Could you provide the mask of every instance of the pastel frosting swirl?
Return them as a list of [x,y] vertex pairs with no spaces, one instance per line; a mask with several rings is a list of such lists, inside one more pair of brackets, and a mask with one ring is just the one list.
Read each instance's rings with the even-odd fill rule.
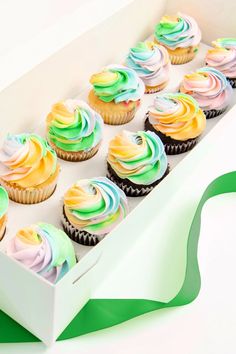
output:
[[1,185],[0,188],[0,222],[1,224],[1,219],[4,217],[7,212],[9,204],[9,199],[8,194],[5,189]]
[[22,188],[32,188],[37,187],[47,182],[54,174],[58,168],[56,152],[49,146],[46,140],[35,134],[21,134],[19,135],[8,135],[0,151],[0,178],[7,182],[13,183]]
[[69,189],[64,196],[64,211],[67,218],[74,227],[80,230],[84,230],[91,234],[98,235],[105,235],[111,231],[118,223],[124,219],[128,212],[127,199],[123,191],[112,182],[105,177],[100,177],[98,178],[86,179],[80,180]]
[[217,40],[212,42],[213,46],[218,47],[230,49],[231,48],[236,48],[236,38],[218,38]]
[[102,137],[103,121],[99,114],[92,109],[83,101],[70,99],[65,101],[54,104],[51,111],[47,117],[48,139],[54,143],[57,147],[66,151],[74,152],[81,151],[87,151],[96,146],[101,141]]
[[231,99],[232,95],[232,88],[224,75],[219,71],[211,67],[204,67],[190,74],[185,75],[180,87],[180,91],[192,95],[198,102],[200,107],[204,110],[208,110],[215,109],[220,110],[227,107]]
[[160,95],[156,96],[154,103],[149,109],[148,115],[149,121],[154,127],[158,131],[176,140],[183,141],[194,138],[198,137],[202,133],[205,128],[206,124],[206,120],[205,116],[203,112],[199,107],[197,101],[190,96],[185,94],[177,93],[167,93]]
[[75,255],[72,243],[66,234],[61,230],[49,224],[43,223],[39,223],[26,227],[18,231],[15,237],[11,239],[7,246],[7,254],[23,264],[49,281],[55,283],[59,281],[76,263]]
[[209,49],[206,55],[206,60],[205,60],[207,65],[216,69],[223,73],[226,77],[231,78],[235,78],[236,76],[236,39],[225,39],[223,38],[218,40],[211,43],[214,45],[214,48]]
[[147,42],[140,42],[133,48],[131,48],[128,56],[126,60],[126,65],[135,71],[138,75],[143,81],[146,86],[154,86],[159,85],[169,80],[170,62],[169,56],[167,50],[163,46],[155,44],[156,43],[145,41]]
[[148,131],[149,132],[140,131],[135,133],[124,130],[112,139],[109,145],[108,162],[118,176],[123,179],[127,179],[138,185],[149,185],[161,179],[167,170],[167,157],[165,153],[163,144],[159,137],[155,133]]
[[1,240],[4,234],[6,226],[7,214],[7,212],[9,204],[9,199],[8,194],[5,189],[1,186],[0,187],[0,240]]
[[145,87],[142,81],[138,76],[135,71],[131,69],[121,65],[111,65],[107,67],[101,72],[91,76],[90,82],[93,86],[95,94],[99,97],[99,99],[105,102],[109,102],[113,101],[116,103],[134,101],[140,100],[144,93]]
[[199,28],[195,20],[191,17],[181,13],[179,13],[175,16],[166,16],[162,17],[161,21],[156,26],[154,35],[158,42],[173,50],[177,48],[185,48],[191,46],[196,46],[200,43],[201,37],[201,33]]

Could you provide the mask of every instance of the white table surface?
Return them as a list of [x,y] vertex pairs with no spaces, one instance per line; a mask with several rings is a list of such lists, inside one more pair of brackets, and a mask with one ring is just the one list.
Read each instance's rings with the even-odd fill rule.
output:
[[169,354],[175,353],[188,354],[232,354],[236,352],[235,334],[236,324],[236,310],[235,303],[236,293],[235,276],[236,260],[235,256],[236,244],[236,224],[235,220],[236,200],[236,194],[230,194],[216,197],[208,202],[203,212],[202,225],[199,247],[199,259],[202,281],[201,291],[197,299],[191,304],[180,308],[157,311],[140,317],[112,328],[69,340],[56,343],[53,347],[47,348],[41,343],[17,344],[0,344],[0,354],[39,354],[43,353],[50,354],[86,354],[105,354],[126,353],[133,354],[146,353],[150,354],[154,353]]

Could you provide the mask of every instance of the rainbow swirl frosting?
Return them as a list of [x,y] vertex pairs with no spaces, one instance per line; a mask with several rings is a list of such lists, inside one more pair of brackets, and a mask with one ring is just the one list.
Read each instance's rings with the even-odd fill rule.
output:
[[8,194],[5,189],[1,186],[0,187],[0,241],[4,235],[6,226],[7,216],[7,212],[9,204],[9,199]]
[[232,88],[224,75],[219,71],[213,68],[209,67],[203,67],[195,72],[185,75],[180,87],[180,91],[192,95],[198,102],[200,107],[205,111],[213,109],[219,110],[223,109],[227,107],[231,99],[232,95]]
[[178,13],[177,16],[166,16],[162,17],[161,21],[156,26],[154,35],[158,42],[169,48],[173,50],[177,48],[185,48],[191,46],[196,46],[200,43],[201,37],[201,33],[199,28],[195,20],[191,17],[181,13]]
[[5,189],[1,186],[0,187],[0,222],[1,224],[1,220],[6,214],[8,209],[9,203],[9,199],[8,194]]
[[116,103],[132,101],[136,101],[140,100],[144,93],[145,87],[142,81],[138,76],[135,71],[131,69],[121,65],[111,65],[107,67],[101,72],[91,76],[90,82],[93,86],[95,94],[99,97],[99,99],[105,102],[109,102],[113,101]]
[[203,112],[199,107],[197,101],[190,96],[185,94],[177,93],[167,93],[160,95],[156,96],[153,106],[150,107],[148,113],[149,121],[154,127],[158,131],[176,140],[183,141],[194,138],[198,137],[202,133],[205,128],[206,124],[206,120],[205,116]]
[[143,81],[146,86],[152,86],[160,85],[168,81],[169,77],[170,65],[170,61],[168,53],[166,49],[162,46],[156,44],[152,42],[147,41],[145,42],[139,42],[136,47],[130,49],[129,55],[126,60],[126,65],[135,71],[138,75]]
[[209,49],[206,55],[206,63],[207,65],[216,69],[223,73],[226,77],[231,78],[236,78],[236,37],[235,39],[231,38],[222,38],[212,42],[214,48]]
[[147,132],[141,131],[135,133],[124,130],[113,138],[109,144],[108,161],[109,164],[115,172],[120,178],[129,180],[137,185],[149,185],[161,179],[167,170],[167,158],[165,153],[163,144],[159,137],[155,133],[148,131]]
[[0,177],[3,181],[12,183],[21,188],[32,188],[40,186],[48,182],[58,169],[56,154],[43,138],[35,134],[21,134],[19,135],[8,135],[4,142],[0,152]]
[[84,230],[93,235],[105,235],[111,231],[118,223],[124,219],[128,212],[127,199],[123,191],[112,182],[105,177],[101,177],[97,178],[87,179],[80,180],[69,189],[64,196],[64,211],[67,218],[74,227],[79,230]]
[[79,100],[70,99],[65,101],[54,104],[51,111],[47,117],[48,139],[54,143],[59,148],[65,151],[75,152],[80,151],[88,151],[97,145],[101,141],[102,137],[103,121],[99,114],[97,113],[84,102]]
[[75,255],[72,243],[66,234],[61,230],[49,224],[43,223],[38,223],[19,230],[14,238],[10,240],[9,244],[7,246],[7,254],[23,264],[28,268],[34,271],[49,281],[55,283],[61,279],[76,263]]
[[236,48],[236,38],[218,38],[217,40],[212,42],[213,46],[216,47],[226,48],[228,49],[232,48]]

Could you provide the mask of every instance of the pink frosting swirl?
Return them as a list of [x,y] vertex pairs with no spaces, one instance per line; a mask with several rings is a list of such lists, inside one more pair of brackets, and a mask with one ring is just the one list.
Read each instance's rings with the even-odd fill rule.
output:
[[54,283],[61,279],[70,269],[76,262],[74,251],[71,241],[63,231],[49,224],[39,223],[22,229],[18,231],[17,235],[9,241],[6,251],[8,255],[21,263],[26,267],[39,274],[49,281]]
[[206,64],[222,72],[226,77],[231,78],[236,78],[236,48],[228,48],[230,49],[217,47],[215,48],[209,49],[206,55]]
[[200,108],[206,111],[213,109],[221,110],[227,107],[232,97],[232,88],[226,78],[222,73],[215,69],[210,67],[204,67],[190,74],[185,75],[183,80],[180,86],[180,91],[183,93],[189,94],[196,99],[199,104]]

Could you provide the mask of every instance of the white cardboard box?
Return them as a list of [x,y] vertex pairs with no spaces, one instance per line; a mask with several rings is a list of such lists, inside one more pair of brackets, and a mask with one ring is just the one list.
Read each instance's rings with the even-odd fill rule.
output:
[[[233,113],[229,112],[224,118],[220,117],[209,121],[205,135],[221,120],[220,124],[208,134],[188,156],[179,165],[175,167],[187,154],[168,158],[173,170],[147,198],[129,198],[131,209],[136,208],[113,232],[94,248],[76,246],[76,251],[82,259],[57,285],[52,285],[36,274],[26,269],[21,265],[4,254],[6,242],[19,228],[40,220],[60,226],[59,205],[61,197],[70,184],[78,178],[104,175],[106,170],[105,159],[109,139],[123,127],[105,127],[105,136],[104,143],[98,154],[91,160],[76,164],[61,161],[62,171],[57,190],[50,199],[41,204],[30,206],[10,203],[8,231],[1,245],[0,268],[5,270],[0,272],[0,308],[48,345],[52,344],[83,306],[91,298],[97,287],[122,261],[133,248],[135,244],[152,230],[155,224],[162,225],[158,237],[161,245],[164,237],[167,244],[173,237],[173,232],[167,231],[166,211],[177,196],[180,178],[184,177],[184,187],[192,181],[194,171],[199,162],[208,154],[214,154],[214,142],[222,137],[222,129],[230,131],[231,118]],[[0,93],[1,121],[1,137],[12,127],[11,132],[36,130],[44,135],[44,119],[52,103],[58,99],[77,96],[86,99],[87,91],[86,87],[89,75],[100,67],[112,62],[119,62],[132,44],[147,37],[165,9],[174,7],[174,2],[161,2],[136,0],[124,3],[125,7],[100,24],[86,32],[81,34],[72,42],[7,87]],[[183,74],[204,65],[204,55],[207,48],[203,43],[197,57],[190,63],[180,66],[173,66],[170,84],[165,91],[176,90]],[[167,301],[178,291],[179,285],[175,281],[175,275],[173,272],[166,281],[173,285],[167,294],[160,278],[153,296],[161,301]],[[152,103],[153,95],[144,97],[142,106],[133,121],[124,127],[134,131],[142,129],[144,118],[148,105]],[[207,29],[205,18],[199,11],[197,18],[203,31]],[[196,1],[191,0],[188,4],[190,15],[192,6],[196,10]],[[219,31],[220,27],[215,29],[213,39],[223,35]],[[178,264],[180,254],[173,258],[173,264]],[[84,53],[85,43],[93,43]],[[184,273],[184,264],[179,271]],[[220,166],[224,169],[224,163],[227,167],[226,161]],[[104,51],[99,48],[107,45]],[[146,9],[144,18],[142,9]],[[105,37],[109,28],[109,37]],[[91,39],[97,39],[98,45]],[[122,39],[118,43],[114,40]],[[236,34],[231,32],[231,36]]]

